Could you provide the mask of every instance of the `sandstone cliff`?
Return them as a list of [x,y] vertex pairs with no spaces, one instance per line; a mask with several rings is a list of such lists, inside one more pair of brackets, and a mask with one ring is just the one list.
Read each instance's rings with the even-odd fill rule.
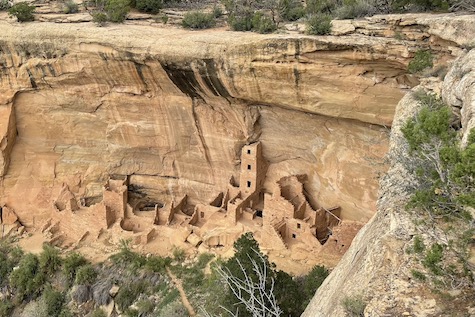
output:
[[[475,312],[473,305],[473,294],[469,295],[457,287],[450,291],[445,300],[437,295],[436,288],[428,283],[422,283],[415,279],[411,271],[417,266],[416,261],[407,252],[413,244],[413,237],[436,229],[423,226],[416,227],[417,219],[415,214],[411,214],[404,209],[410,193],[406,191],[414,180],[403,163],[405,158],[410,159],[405,141],[400,130],[403,123],[418,110],[419,105],[410,92],[398,104],[391,134],[389,155],[390,166],[386,177],[382,180],[377,214],[360,231],[355,238],[352,245],[339,264],[320,288],[302,316],[347,316],[342,303],[343,298],[362,296],[367,304],[363,316],[445,316],[449,311],[452,316],[473,316]],[[463,54],[451,67],[441,87],[442,96],[447,103],[460,118],[464,141],[473,125],[473,111],[475,91],[475,49]],[[448,238],[439,232],[432,236]]]
[[294,34],[263,35],[231,32],[220,29],[202,32],[138,25],[117,25],[99,28],[90,23],[47,23],[21,24],[0,20],[0,89],[2,148],[1,203],[13,209],[23,224],[29,227],[42,227],[55,211],[54,203],[66,185],[73,196],[88,206],[102,199],[102,189],[110,175],[127,176],[135,204],[160,206],[186,194],[191,202],[209,202],[228,185],[231,176],[238,177],[240,152],[243,145],[260,140],[264,157],[270,162],[265,183],[268,190],[283,176],[308,174],[304,192],[315,207],[341,206],[343,219],[366,222],[375,212],[379,176],[385,171],[383,158],[387,150],[388,130],[392,123],[395,106],[407,90],[419,83],[418,77],[407,73],[407,65],[418,49],[432,49],[436,65],[442,67],[463,51],[463,46],[469,44],[464,34],[475,31],[473,16],[455,15],[402,15],[370,17],[366,20],[339,22],[334,36],[316,37]]

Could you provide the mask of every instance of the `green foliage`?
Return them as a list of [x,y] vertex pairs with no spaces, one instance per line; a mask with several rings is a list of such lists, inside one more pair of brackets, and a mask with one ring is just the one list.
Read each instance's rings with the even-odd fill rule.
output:
[[473,189],[475,185],[475,142],[470,137],[465,148],[459,147],[456,131],[451,127],[452,115],[450,109],[433,95],[419,94],[419,98],[422,108],[415,117],[407,121],[401,130],[407,140],[412,158],[410,167],[416,176],[418,184],[407,207],[423,210],[434,216],[441,217],[451,217],[455,216],[461,218],[470,217],[464,210],[464,206],[475,207],[475,193]]
[[173,256],[174,260],[180,263],[184,261],[186,257],[186,254],[184,250],[180,248],[174,248],[172,254],[173,252]]
[[88,264],[78,267],[76,275],[75,282],[75,283],[79,285],[92,285],[95,281],[97,277],[97,273],[92,265]]
[[108,20],[107,15],[103,12],[95,12],[91,13],[93,20],[94,23],[99,26],[104,26],[105,24]]
[[278,0],[253,1],[237,0],[224,0],[223,3],[228,13],[228,24],[234,31],[253,31],[263,33],[269,33],[277,29],[276,15],[279,10]]
[[126,18],[126,17],[130,10],[130,1],[128,0],[108,0],[107,5],[106,3],[105,9],[107,16],[108,20],[115,23],[122,23]]
[[415,54],[413,59],[409,62],[408,67],[408,71],[411,73],[417,73],[427,68],[432,68],[433,66],[433,56],[431,52],[427,50],[418,50]]
[[53,275],[56,271],[60,269],[62,261],[59,251],[53,247],[47,244],[43,244],[43,250],[39,257],[39,264],[41,271],[45,274],[49,276]]
[[66,14],[70,14],[77,13],[79,10],[78,4],[71,0],[64,2],[64,7],[63,12]]
[[256,12],[253,16],[252,21],[252,30],[256,31],[256,32],[264,34],[266,33],[270,33],[274,32],[277,28],[277,25],[273,22],[271,18],[267,16],[260,12]]
[[337,1],[325,0],[307,0],[306,3],[306,8],[307,14],[311,15],[323,13],[327,14],[331,14],[334,10],[337,4]]
[[5,240],[0,240],[0,287],[8,285],[8,277],[12,271],[14,267],[18,264],[22,257],[23,253],[21,249],[16,246],[12,246],[9,241]]
[[10,285],[15,289],[16,293],[16,297],[19,302],[26,298],[33,299],[40,295],[42,290],[43,285],[46,279],[45,275],[40,269],[39,261],[37,256],[32,254],[26,254],[21,260],[17,269],[13,271],[10,275]]
[[364,315],[364,311],[367,305],[362,296],[358,295],[356,296],[352,296],[346,297],[343,299],[341,304],[350,317],[363,317]]
[[334,12],[337,17],[341,19],[353,19],[368,16],[374,15],[377,11],[377,9],[374,4],[367,0],[345,0],[342,6],[337,7]]
[[82,266],[86,265],[88,262],[83,256],[75,252],[71,253],[69,253],[65,258],[64,257],[62,269],[63,267],[63,273],[67,278],[69,282],[71,282],[75,280],[78,269]]
[[305,9],[300,1],[292,0],[279,0],[278,7],[279,11],[279,15],[283,20],[290,21],[295,21],[301,18],[305,15]]
[[330,15],[326,14],[314,14],[309,16],[308,15],[306,22],[306,30],[307,34],[316,35],[325,35],[330,33],[332,25],[331,20],[332,19]]
[[31,5],[26,2],[19,2],[14,5],[10,8],[8,9],[8,13],[9,15],[17,18],[18,22],[23,22],[32,21],[34,20],[34,16],[33,14],[35,10],[35,6]]
[[223,15],[223,11],[222,11],[221,7],[220,7],[216,5],[213,7],[212,14],[214,18],[218,18],[222,16]]
[[106,312],[102,309],[100,308],[96,308],[93,312],[91,317],[107,317],[107,316]]
[[413,251],[418,254],[420,254],[425,250],[425,246],[423,241],[420,236],[416,236],[414,237],[413,246]]
[[402,12],[407,11],[448,11],[450,4],[450,2],[446,0],[395,0],[392,4],[392,8],[396,11]]
[[115,298],[115,302],[118,306],[121,311],[124,311],[130,307],[141,293],[144,293],[147,287],[146,283],[143,281],[137,281],[139,282],[134,282],[126,285],[122,285],[119,290]]
[[441,268],[440,264],[443,258],[443,253],[444,249],[443,249],[442,245],[436,243],[432,245],[430,249],[428,249],[422,262],[424,266],[430,270],[433,274],[437,275],[441,275],[443,272],[442,268]]
[[129,246],[130,242],[129,240],[121,240],[120,252],[110,257],[112,261],[117,264],[124,264],[132,271],[136,271],[145,265],[148,260],[142,255],[132,251]]
[[11,9],[11,5],[9,1],[9,0],[0,0],[0,11],[5,11],[9,9],[10,7]]
[[412,269],[411,271],[411,275],[416,279],[423,282],[426,281],[426,276],[422,272]]
[[61,314],[63,305],[65,300],[65,298],[64,293],[55,290],[50,286],[45,288],[45,290],[43,294],[43,298],[46,305],[46,307],[47,315],[51,317],[57,317]]
[[215,18],[212,13],[206,13],[198,11],[191,11],[186,13],[182,21],[182,25],[184,28],[197,29],[205,29],[213,27],[216,23]]
[[14,306],[12,302],[10,300],[6,299],[2,299],[0,302],[0,317],[7,317],[11,316],[11,311],[13,310]]
[[314,295],[317,289],[318,289],[329,274],[329,271],[323,266],[317,265],[312,268],[312,269],[306,277],[305,280],[303,287],[304,292],[308,300],[309,301]]
[[172,259],[169,257],[152,256],[148,258],[147,259],[145,266],[146,269],[152,272],[162,273],[165,272],[167,266],[171,265]]
[[163,1],[161,0],[136,0],[135,6],[139,11],[154,14],[160,13],[159,12],[163,6]]

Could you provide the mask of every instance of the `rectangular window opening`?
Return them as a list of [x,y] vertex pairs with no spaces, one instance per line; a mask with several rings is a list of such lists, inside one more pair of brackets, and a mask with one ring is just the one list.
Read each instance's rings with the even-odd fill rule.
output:
[[247,181],[247,187],[250,188],[251,186],[251,181]]
[[301,224],[299,223],[297,223],[297,228],[300,229],[301,228]]
[[247,169],[250,170],[251,170],[251,165],[247,165]]
[[247,154],[251,154],[251,150],[249,148],[247,151]]
[[296,238],[296,234],[292,234],[292,238],[295,239]]

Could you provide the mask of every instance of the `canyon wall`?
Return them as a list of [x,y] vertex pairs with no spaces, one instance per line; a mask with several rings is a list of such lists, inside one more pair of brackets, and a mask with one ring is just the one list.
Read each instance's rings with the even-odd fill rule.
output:
[[[231,176],[238,177],[240,150],[244,144],[260,140],[263,146],[263,154],[270,164],[266,183],[268,187],[283,176],[307,173],[306,194],[315,206],[341,206],[343,219],[366,221],[375,213],[379,175],[385,171],[383,158],[387,150],[388,132],[392,122],[395,106],[405,92],[419,82],[418,78],[407,73],[407,64],[420,47],[433,49],[437,63],[443,65],[460,52],[465,39],[454,25],[469,19],[464,16],[435,17],[390,16],[372,18],[358,22],[339,22],[336,36],[315,37],[296,34],[263,35],[216,30],[201,32],[133,25],[117,25],[99,28],[90,23],[76,24],[21,24],[0,20],[0,47],[1,173],[0,202],[13,208],[25,226],[39,225],[47,218],[64,183],[88,204],[100,199],[103,185],[110,175],[129,175],[130,188],[147,203],[166,204],[171,198],[187,194],[192,202],[208,202],[227,186]],[[444,21],[446,33],[440,31],[440,21]]]
[[[361,298],[366,305],[363,316],[445,316],[449,313],[455,316],[473,316],[475,311],[473,304],[473,285],[454,285],[446,286],[450,291],[439,290],[440,286],[427,281],[422,282],[416,279],[413,271],[421,266],[416,257],[411,255],[410,251],[414,244],[414,236],[425,236],[429,231],[433,242],[447,243],[444,239],[452,239],[450,232],[438,233],[433,222],[429,226],[418,221],[418,214],[406,211],[406,204],[412,193],[407,190],[413,186],[414,178],[404,163],[411,160],[407,143],[401,132],[402,125],[422,107],[413,93],[409,93],[398,103],[391,133],[389,155],[390,166],[386,176],[382,179],[377,213],[357,234],[350,248],[330,275],[318,290],[302,317],[348,316],[342,301],[346,298]],[[414,90],[419,89],[423,86],[440,93],[444,101],[449,105],[460,122],[462,141],[466,142],[474,121],[475,91],[475,49],[464,53],[452,64],[443,82],[428,82]],[[469,267],[473,268],[475,247],[472,240]],[[447,297],[439,296],[442,292]]]

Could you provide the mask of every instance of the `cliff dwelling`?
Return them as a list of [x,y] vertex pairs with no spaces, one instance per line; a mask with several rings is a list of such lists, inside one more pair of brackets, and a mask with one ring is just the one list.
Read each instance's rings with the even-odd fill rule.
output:
[[[118,232],[127,239],[132,239],[134,244],[139,247],[152,250],[157,245],[164,244],[167,248],[174,247],[203,250],[219,253],[223,250],[230,250],[235,240],[242,234],[249,231],[253,232],[264,250],[271,252],[287,251],[298,254],[298,250],[305,250],[307,257],[316,258],[314,254],[325,253],[323,258],[330,259],[343,253],[350,244],[353,236],[357,230],[341,230],[340,206],[323,206],[313,207],[306,198],[304,186],[307,175],[291,175],[283,177],[270,188],[264,186],[268,166],[260,141],[242,146],[241,154],[239,183],[231,177],[228,187],[217,194],[215,199],[206,204],[191,204],[187,196],[173,197],[166,203],[145,204],[136,200],[132,205],[128,195],[133,193],[133,187],[129,188],[128,176],[111,176],[103,186],[102,201],[87,205],[88,197],[77,198],[66,183],[53,203],[51,216],[42,226],[41,231],[49,238],[51,243],[67,248],[77,248],[113,235]],[[5,216],[14,212],[7,207],[3,207]]]

